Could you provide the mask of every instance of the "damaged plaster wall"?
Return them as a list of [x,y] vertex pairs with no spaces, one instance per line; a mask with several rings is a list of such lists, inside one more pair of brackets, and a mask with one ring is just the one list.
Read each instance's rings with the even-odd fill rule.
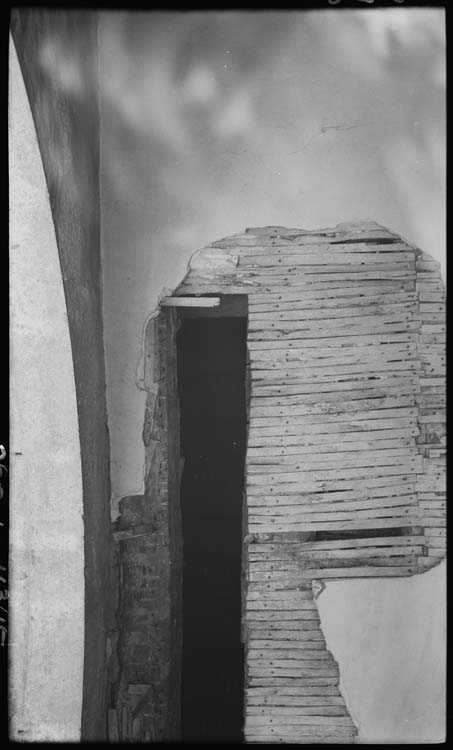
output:
[[99,13],[101,102],[101,197],[102,201],[107,390],[111,435],[112,492],[116,501],[123,496],[143,491],[144,453],[137,424],[142,422],[144,398],[133,382],[144,322],[153,310],[162,287],[174,288],[183,278],[191,254],[212,241],[251,226],[281,225],[314,228],[355,220],[374,220],[407,238],[445,266],[443,145],[444,141],[443,15],[440,11],[404,12],[405,23],[385,11],[320,13],[212,14]]
[[[358,729],[357,743],[402,742],[442,742],[445,735],[445,639],[446,635],[445,588],[445,561],[425,574],[392,580],[376,579],[327,581],[318,589],[317,603],[326,642],[340,668],[340,687],[350,713]],[[206,253],[206,264],[201,253],[196,252],[190,260],[190,269],[220,267],[214,254]],[[227,263],[223,260],[225,271],[235,266],[236,258],[231,253]],[[145,368],[141,353],[137,370],[139,379]],[[164,293],[160,293],[155,302],[156,306]]]
[[11,574],[9,677],[11,722],[10,738],[15,741],[79,742],[82,700],[84,638],[84,572],[82,482],[76,396],[68,323],[55,233],[43,169],[31,113],[15,49],[10,43],[10,106],[9,129],[10,225],[11,376],[11,451],[10,554]]
[[[355,220],[374,220],[403,236],[445,265],[444,158],[443,13],[407,11],[404,22],[384,11],[374,11],[375,28],[366,11],[328,14],[265,14],[257,26],[256,13],[203,18],[203,14],[100,14],[101,116],[101,199],[102,203],[107,390],[112,457],[113,518],[119,498],[143,492],[145,455],[142,439],[145,394],[136,387],[136,371],[144,324],[164,287],[173,289],[182,281],[192,252],[215,240],[251,226],[279,225],[314,228]],[[411,664],[406,664],[395,683],[391,662],[395,637],[411,641],[413,590],[424,596],[424,576],[394,581],[379,594],[380,622],[374,620],[374,579],[362,587],[360,601],[352,595],[356,582],[329,583],[318,601],[324,628],[337,658],[353,716],[369,737],[379,737],[384,723],[389,736],[413,738],[412,727],[402,724],[379,697],[386,690],[386,701],[398,705],[405,694],[413,712],[422,715],[433,691],[438,695],[443,683],[443,642],[435,643],[435,664],[423,644],[443,629],[442,605],[431,613],[419,611],[413,658],[432,679],[432,691],[427,685],[414,688]],[[353,638],[343,626],[346,615],[361,624],[364,643],[380,642],[379,669],[364,677]],[[444,589],[444,565],[429,572],[436,591]],[[426,716],[425,733],[438,737],[438,716]],[[341,600],[334,594],[339,586],[344,594]]]
[[[327,581],[317,589],[327,591],[322,600],[323,624],[329,647],[339,662],[344,694],[349,701],[349,709],[361,731],[360,742],[411,741],[429,742],[442,741],[445,731],[445,686],[444,682],[445,646],[445,562],[432,575],[421,577],[421,584],[417,585],[418,574],[406,586],[403,580],[387,585],[374,570],[374,580],[356,580],[351,588],[344,581],[337,587],[333,581]],[[239,263],[242,274],[236,281],[234,272],[229,280],[222,277],[226,264],[221,264],[215,249],[206,249],[206,264],[203,263],[203,251],[195,254],[187,280],[177,289],[177,294],[206,291],[213,293],[222,284],[231,291],[238,284],[250,283],[246,275],[248,265]],[[226,246],[226,260],[233,261],[236,252],[249,253],[252,241],[259,245],[252,258],[255,263],[272,250],[265,246],[268,227],[261,242],[254,229],[238,238],[228,238],[212,243],[220,248]],[[268,330],[259,331],[251,304],[249,336],[268,338]],[[418,281],[422,289],[427,280],[421,269],[425,267],[421,261]],[[268,519],[254,517],[252,507],[250,521],[260,524]],[[437,374],[435,359],[431,360],[432,372]],[[272,531],[272,526],[260,525],[264,532]],[[373,572],[353,571],[359,577]],[[372,368],[371,373],[378,375],[380,366]],[[278,492],[278,484],[267,491]],[[283,288],[278,298],[285,299]],[[439,409],[439,423],[444,418]],[[257,279],[260,267],[256,266]],[[279,329],[281,324],[272,322]],[[287,237],[283,231],[279,237]]]

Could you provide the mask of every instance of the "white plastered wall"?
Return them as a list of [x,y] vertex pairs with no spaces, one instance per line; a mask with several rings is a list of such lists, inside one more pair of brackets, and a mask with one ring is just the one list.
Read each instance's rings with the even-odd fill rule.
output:
[[82,483],[75,385],[67,315],[57,246],[45,178],[29,104],[14,45],[11,40],[9,71],[10,282],[11,340],[10,371],[11,470],[10,479],[10,658],[9,681],[10,738],[22,741],[79,741],[82,703],[84,629],[84,569]]
[[359,729],[358,742],[366,744],[395,742],[412,744],[440,743],[445,740],[445,705],[446,697],[445,674],[446,599],[445,582],[446,565],[444,560],[440,565],[424,573],[408,578],[380,579],[363,579],[328,582],[317,601],[323,631],[328,645],[339,664],[341,689],[351,715]]

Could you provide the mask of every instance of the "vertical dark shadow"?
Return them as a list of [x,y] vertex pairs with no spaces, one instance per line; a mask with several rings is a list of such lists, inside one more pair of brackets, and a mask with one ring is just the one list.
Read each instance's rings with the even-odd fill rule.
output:
[[183,741],[242,741],[243,705],[243,647],[241,641],[241,584],[242,500],[246,434],[245,376],[246,352],[246,318],[195,318],[182,320],[178,336],[178,374],[181,414],[181,455],[185,457],[181,489],[184,567],[183,582],[183,647],[181,716]]

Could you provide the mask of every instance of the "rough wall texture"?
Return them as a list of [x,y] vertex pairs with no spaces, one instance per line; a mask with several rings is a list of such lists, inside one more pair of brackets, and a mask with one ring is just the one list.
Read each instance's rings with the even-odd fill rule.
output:
[[[244,631],[246,646],[246,737],[249,742],[352,742],[357,732],[340,691],[338,666],[326,646],[315,599],[325,579],[408,576],[431,567],[444,556],[444,487],[444,292],[436,263],[396,235],[371,221],[315,231],[271,227],[256,229],[216,242],[193,257],[188,274],[174,295],[247,294],[249,307],[250,399],[244,541]],[[177,506],[178,448],[173,319],[165,308],[146,325],[143,386],[148,393],[143,436],[146,449],[145,495],[124,498],[115,535],[119,545],[121,616],[119,688],[111,715],[111,739],[168,739],[177,726],[178,620],[180,601],[171,584],[178,581],[179,526],[171,521]]]
[[99,194],[99,128],[97,82],[97,15],[89,12],[43,9],[17,9],[12,12],[11,28],[33,115],[45,173],[57,239],[69,324],[76,386],[83,483],[86,591],[85,596],[85,643],[84,698],[82,717],[82,738],[86,740],[106,737],[106,650],[110,606],[108,593],[110,585],[109,452],[105,395],[100,247]]
[[[212,293],[249,294],[248,342],[251,374],[251,402],[247,457],[248,528],[252,541],[271,541],[272,533],[352,532],[369,529],[379,531],[396,528],[421,529],[415,549],[401,551],[385,575],[408,575],[431,566],[443,557],[445,508],[445,292],[436,261],[375,222],[359,222],[316,231],[278,227],[256,228],[214,243],[192,257],[189,273],[175,295]],[[369,563],[357,543],[357,564],[326,563],[323,577],[384,574],[376,560]],[[396,534],[393,544],[401,547],[401,534]]]
[[322,644],[317,643],[318,616],[311,589],[322,590],[322,579],[409,576],[434,566],[445,554],[445,296],[437,262],[380,225],[365,221],[316,231],[275,227],[258,228],[215,242],[194,256],[188,273],[175,295],[249,294],[248,345],[250,352],[250,422],[246,460],[247,530],[245,553],[246,695],[245,733],[248,741],[350,742],[355,730],[338,693],[337,667]]
[[114,535],[120,586],[118,613],[119,636],[117,645],[118,667],[112,675],[113,706],[109,712],[109,740],[114,741],[160,741],[178,738],[180,719],[180,687],[182,579],[182,545],[179,503],[179,413],[176,374],[176,317],[173,311],[165,310],[148,322],[145,337],[145,369],[144,386],[147,396],[143,436],[146,457],[145,476],[145,493],[123,498],[120,504],[120,517],[115,524]]

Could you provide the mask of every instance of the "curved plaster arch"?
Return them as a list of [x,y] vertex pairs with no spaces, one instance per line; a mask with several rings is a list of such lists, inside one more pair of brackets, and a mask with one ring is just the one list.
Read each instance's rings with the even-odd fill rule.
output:
[[30,107],[14,45],[10,40],[10,104],[9,127],[11,350],[11,427],[10,580],[12,592],[10,607],[10,737],[22,741],[80,741],[84,644],[84,550],[82,478],[75,384],[67,314],[57,246],[45,178]]

